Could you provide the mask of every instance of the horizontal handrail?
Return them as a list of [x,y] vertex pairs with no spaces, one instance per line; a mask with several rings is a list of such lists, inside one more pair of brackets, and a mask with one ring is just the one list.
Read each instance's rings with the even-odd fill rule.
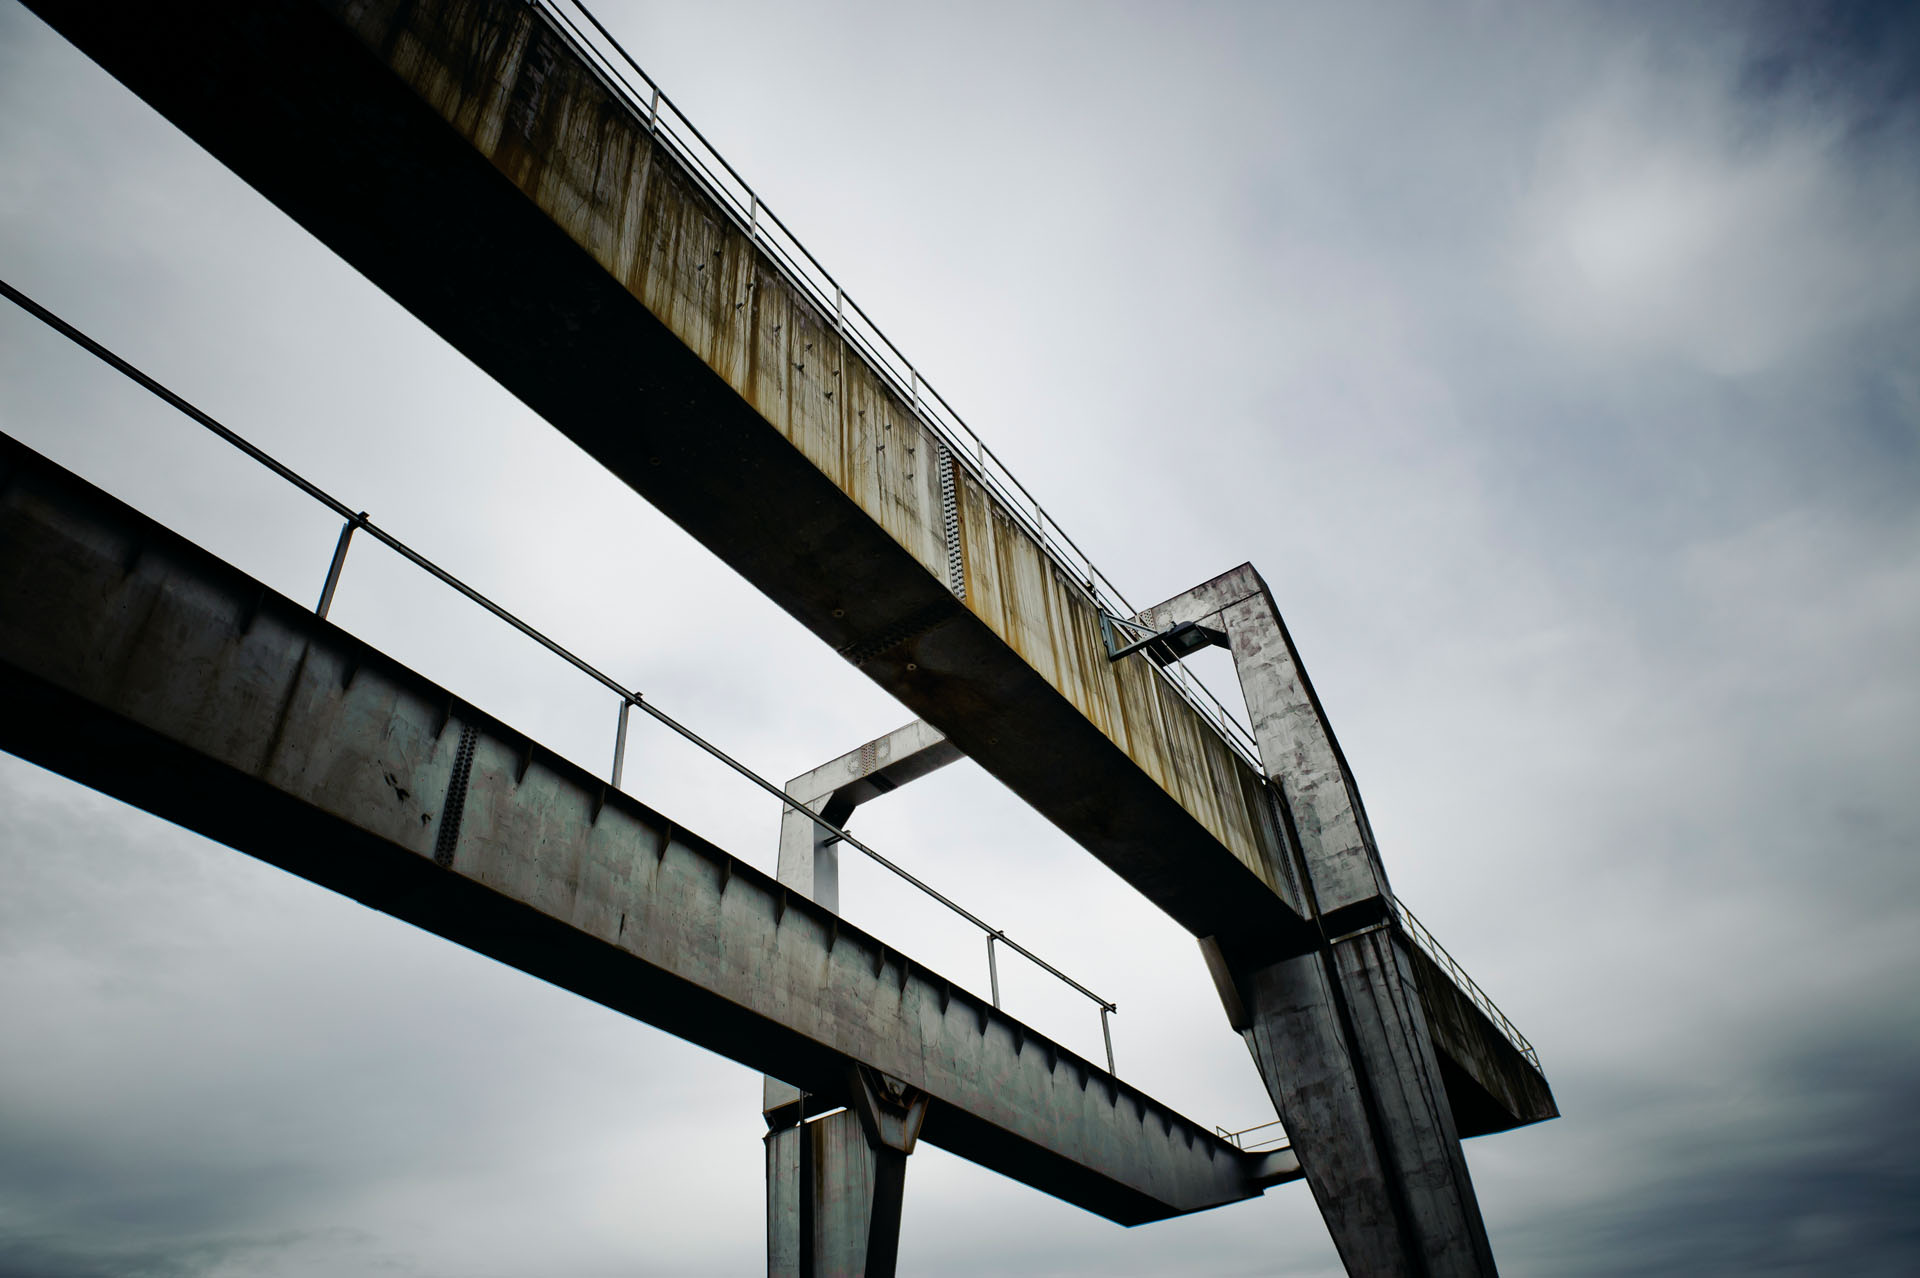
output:
[[1391,898],[1392,911],[1401,930],[1440,967],[1537,1071],[1543,1073],[1538,1053],[1531,1043],[1431,933],[1398,898]]
[[[1035,541],[1072,586],[1099,610],[1130,617],[1139,611],[1044,509],[1029,490],[771,208],[581,0],[524,0],[531,10],[547,19],[551,33],[574,48],[605,87],[631,109],[784,278],[820,311],[953,457]],[[1251,733],[1203,682],[1176,663],[1155,671],[1215,730],[1256,774],[1266,776]],[[592,34],[574,19],[577,12]]]
[[[1235,1131],[1216,1126],[1215,1133],[1245,1152],[1265,1152],[1290,1147],[1290,1136],[1284,1131],[1281,1120],[1276,1119]],[[1250,1142],[1246,1138],[1251,1134],[1277,1128],[1282,1128],[1277,1134],[1259,1138]]]

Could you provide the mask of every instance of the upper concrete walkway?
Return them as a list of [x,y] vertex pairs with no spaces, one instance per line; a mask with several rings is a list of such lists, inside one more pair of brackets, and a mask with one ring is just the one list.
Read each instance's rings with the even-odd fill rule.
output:
[[1147,661],[1108,662],[1094,600],[974,469],[916,416],[912,404],[766,252],[759,237],[684,165],[543,11],[520,0],[157,0],[133,6],[85,0],[28,0],[37,12],[278,205],[1195,934],[1296,953],[1315,943],[1284,875],[1280,830],[1262,777]]

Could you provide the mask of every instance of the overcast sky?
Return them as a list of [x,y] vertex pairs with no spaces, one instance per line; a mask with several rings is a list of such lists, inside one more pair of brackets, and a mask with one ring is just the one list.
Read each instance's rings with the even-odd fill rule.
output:
[[[1537,1044],[1565,1117],[1467,1144],[1496,1253],[1510,1275],[1914,1274],[1920,1251],[1920,28],[1910,7],[1838,4],[602,4],[602,17],[1130,596],[1146,604],[1248,559],[1271,581],[1361,782],[1395,887]],[[759,1081],[751,1072],[7,757],[0,761],[0,1274],[44,1277],[743,1274],[763,1266]],[[0,0],[0,274],[776,779],[795,775],[911,717],[24,10]],[[867,837],[1113,1000],[1119,1072],[1201,1122],[1243,1128],[1272,1112],[1185,933],[965,762],[860,812]],[[336,528],[325,514],[9,307],[0,311],[0,427],[300,600],[316,596]],[[903,1274],[1328,1274],[1339,1268],[1304,1185],[1193,1218],[1127,1231],[923,1145],[908,1167]],[[584,680],[368,545],[355,546],[334,620],[590,767],[605,767],[616,707]],[[659,736],[637,728],[626,788],[770,871],[778,811]],[[976,989],[986,981],[976,936],[851,864],[842,897],[852,919]],[[1098,1019],[1032,971],[1006,971],[1011,1010],[1094,1056]]]

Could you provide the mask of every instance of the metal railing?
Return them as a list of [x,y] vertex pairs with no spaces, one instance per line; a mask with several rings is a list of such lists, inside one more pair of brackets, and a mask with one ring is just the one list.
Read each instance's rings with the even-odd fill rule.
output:
[[[1290,1147],[1290,1138],[1284,1130],[1281,1120],[1277,1119],[1235,1131],[1216,1126],[1215,1133],[1244,1152],[1262,1153]],[[1248,1141],[1248,1136],[1263,1131],[1270,1134]]]
[[1400,929],[1407,936],[1452,979],[1456,985],[1532,1065],[1536,1071],[1544,1074],[1536,1049],[1464,969],[1399,899],[1390,897],[1394,918]]
[[[613,789],[621,787],[629,712],[635,706],[787,807],[795,806],[785,791],[590,663],[478,591],[373,522],[365,511],[356,511],[3,280],[0,294],[343,519],[315,610],[316,616],[326,619],[341,580],[354,533],[363,532],[563,660],[620,698],[610,779]],[[999,1007],[999,979],[994,944],[1005,946],[1098,1005],[1109,1073],[1116,1073],[1109,1021],[1117,1006],[894,862],[817,813],[801,808],[818,827],[853,848],[986,933],[993,1006]]]
[[[1036,542],[1068,583],[1099,610],[1130,618],[1139,612],[1051,517],[1038,501],[837,280],[801,242],[581,0],[523,0],[536,15],[545,18],[553,34],[576,50],[605,87],[627,106],[794,288],[817,308],[830,325],[881,378],[955,459]],[[1199,679],[1176,664],[1156,671],[1260,776],[1265,776],[1253,735]]]

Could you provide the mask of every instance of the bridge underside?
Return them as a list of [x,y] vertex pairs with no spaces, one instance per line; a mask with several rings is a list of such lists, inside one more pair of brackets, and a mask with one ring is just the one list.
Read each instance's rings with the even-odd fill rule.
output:
[[855,1066],[867,1066],[928,1096],[922,1139],[1128,1225],[1239,1201],[1298,1174],[1297,1163],[1245,1154],[1140,1092],[594,777],[2,435],[0,442],[0,747],[461,944],[842,1104]]

